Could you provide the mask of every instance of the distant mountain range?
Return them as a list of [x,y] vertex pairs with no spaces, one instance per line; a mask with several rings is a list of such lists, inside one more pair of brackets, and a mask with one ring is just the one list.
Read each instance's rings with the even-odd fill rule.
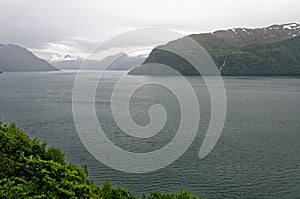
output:
[[[205,48],[217,65],[222,75],[300,75],[300,24],[294,23],[289,24],[273,25],[268,27],[252,29],[244,28],[240,28],[224,30],[219,30],[212,33],[195,34],[187,36],[193,39]],[[132,69],[128,74],[138,75],[157,74],[157,71],[151,71],[149,63],[158,63],[167,65],[175,69],[184,75],[199,75],[197,71],[185,60],[177,55],[157,48],[156,46],[152,51],[144,63],[146,65]],[[173,45],[180,49],[180,44],[183,39],[179,39],[171,42],[163,46]],[[189,51],[185,51],[186,54],[192,53]]]
[[147,57],[144,55],[130,56],[124,53],[122,53],[115,55],[109,56],[100,61],[96,60],[85,60],[79,57],[73,57],[69,55],[60,55],[56,54],[51,57],[48,62],[35,56],[34,54],[25,48],[21,47],[17,45],[9,44],[0,44],[0,71],[26,71],[30,72],[35,71],[46,71],[69,70],[78,70],[84,61],[85,63],[85,70],[104,70],[109,64],[108,70],[128,70],[143,63]]
[[32,53],[26,49],[22,47],[16,45],[8,44],[0,44],[0,71],[57,71],[58,69],[54,67],[46,61],[37,57]]
[[[54,55],[48,60],[50,63],[37,57],[33,53],[22,47],[10,44],[0,44],[0,71],[55,71],[60,69],[65,70],[78,70],[84,61],[86,70],[103,70],[109,64],[108,70],[130,70],[128,74],[139,75],[164,75],[165,71],[160,71],[158,66],[152,67],[147,63],[158,63],[167,65],[175,69],[184,75],[199,75],[197,71],[184,59],[170,52],[159,49],[159,47],[167,47],[170,45],[179,49],[182,48],[182,41],[187,37],[192,38],[205,48],[216,64],[222,75],[300,75],[300,24],[294,23],[289,24],[273,25],[268,27],[252,29],[246,28],[239,28],[224,30],[219,30],[212,33],[193,34],[177,40],[169,42],[168,44],[154,48],[147,58],[147,55],[130,56],[124,53],[109,56],[100,61],[96,60],[86,60],[68,55]],[[185,51],[186,55],[193,52],[191,49]]]
[[52,56],[49,60],[50,63],[56,67],[62,70],[78,70],[84,61],[84,69],[87,70],[103,70],[108,66],[107,70],[128,70],[143,63],[147,57],[144,55],[130,56],[124,53],[120,53],[115,55],[109,56],[99,61],[97,60],[91,60],[89,59],[85,60],[78,57],[73,57],[69,55],[63,55],[65,56],[57,55],[57,54]]

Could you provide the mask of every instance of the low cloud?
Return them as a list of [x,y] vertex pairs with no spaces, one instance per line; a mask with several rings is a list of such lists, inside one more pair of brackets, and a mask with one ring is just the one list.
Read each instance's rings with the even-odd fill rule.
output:
[[[298,0],[247,0],[243,1],[235,0],[191,0],[181,1],[177,0],[167,1],[153,0],[149,1],[127,0],[119,0],[107,1],[91,0],[87,1],[81,0],[76,1],[66,0],[46,0],[42,1],[30,0],[0,0],[0,22],[1,26],[0,35],[0,43],[14,43],[32,49],[36,53],[44,54],[66,50],[70,53],[74,53],[85,54],[97,45],[113,36],[126,31],[139,28],[150,27],[167,28],[187,33],[185,34],[212,31],[219,29],[224,29],[234,27],[256,27],[270,25],[276,23],[299,22],[300,16],[299,10],[300,6]],[[126,46],[126,41],[115,44]]]

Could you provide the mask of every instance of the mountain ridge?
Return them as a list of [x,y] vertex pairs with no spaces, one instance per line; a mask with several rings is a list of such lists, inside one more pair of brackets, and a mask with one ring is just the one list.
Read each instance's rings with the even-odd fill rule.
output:
[[[84,61],[85,66],[85,70],[103,70],[108,66],[107,70],[128,70],[143,63],[145,59],[146,59],[144,55],[130,56],[128,54],[124,53],[117,53],[119,54],[111,55],[106,57],[101,60],[82,59],[78,57],[73,59],[72,57],[66,57],[69,55],[63,56],[63,58],[59,61],[51,61],[50,59],[50,63],[62,70],[79,70]],[[67,59],[64,59],[65,56]],[[56,59],[59,60],[60,58]]]
[[57,71],[58,69],[53,66],[46,61],[42,59],[39,58],[30,51],[25,48],[18,45],[12,44],[0,44],[0,70],[3,71],[29,71]]
[[[223,75],[299,75],[298,64],[300,67],[300,58],[294,52],[292,57],[288,56],[295,61],[293,66],[290,66],[285,73],[283,59],[279,59],[276,55],[288,55],[289,49],[283,48],[284,44],[277,46],[262,46],[278,42],[283,42],[300,36],[300,23],[287,23],[289,24],[273,25],[267,27],[250,29],[246,28],[239,28],[224,30],[218,30],[211,33],[192,34],[157,47],[153,49],[148,57],[143,64],[153,63],[164,64],[172,67],[184,75],[199,75],[197,71],[184,59],[174,54],[160,49],[160,47],[177,46],[180,50],[180,42],[186,37],[190,37],[199,43],[210,55]],[[258,55],[258,50],[244,48],[251,45],[255,45],[256,48],[262,48],[264,52],[259,51],[265,58]],[[128,74],[137,75],[143,75],[143,70],[132,69]],[[276,73],[273,73],[274,69],[274,66],[278,68]],[[272,50],[280,53],[272,54]],[[295,47],[294,45],[290,45],[291,49]],[[260,67],[264,67],[264,70],[258,69]],[[251,63],[257,59],[260,60],[253,63]],[[298,39],[295,39],[296,43],[298,44]],[[262,64],[261,66],[257,66],[258,63]],[[149,69],[147,69],[147,74],[149,74]],[[282,49],[286,52],[281,52]],[[187,54],[191,52],[184,52]],[[296,48],[300,52],[299,48]],[[224,69],[222,66],[225,65]]]

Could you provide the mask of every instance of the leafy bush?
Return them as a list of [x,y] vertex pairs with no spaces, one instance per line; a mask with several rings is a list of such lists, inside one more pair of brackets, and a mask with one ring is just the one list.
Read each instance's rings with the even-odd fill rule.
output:
[[[94,185],[92,181],[88,179],[88,171],[86,166],[80,167],[74,164],[65,163],[64,155],[59,148],[51,147],[46,150],[46,143],[41,143],[36,139],[31,139],[13,124],[9,125],[3,125],[0,119],[0,198],[6,199],[25,198],[90,198],[113,199],[136,199],[137,197],[129,191],[118,187],[113,187],[108,180],[100,187]],[[192,199],[197,198],[188,191],[182,190],[175,194],[169,193],[162,194],[158,192],[153,192],[148,196],[142,196],[146,199]]]
[[72,164],[67,164],[64,159],[64,155],[59,148],[52,147],[46,150],[46,143],[41,143],[36,139],[30,140],[28,136],[27,136],[13,124],[11,125],[4,125],[4,127],[0,121],[0,178],[0,194],[1,198],[72,198],[76,197],[81,198],[97,198],[101,190],[89,182],[82,169],[76,165]]

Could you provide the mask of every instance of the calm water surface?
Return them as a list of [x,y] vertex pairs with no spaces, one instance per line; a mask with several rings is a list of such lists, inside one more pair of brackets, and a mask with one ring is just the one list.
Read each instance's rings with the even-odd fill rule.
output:
[[[203,160],[198,160],[198,152],[209,122],[210,112],[210,102],[207,90],[204,83],[197,77],[188,77],[196,92],[200,102],[201,116],[199,132],[192,145],[182,157],[166,168],[146,174],[132,174],[116,171],[100,163],[90,155],[81,143],[76,131],[72,113],[72,94],[75,72],[56,72],[52,73],[3,73],[0,77],[0,117],[6,122],[13,122],[23,129],[32,137],[36,137],[42,141],[46,141],[51,146],[56,146],[62,148],[68,161],[82,165],[87,164],[90,170],[90,176],[99,186],[105,179],[109,179],[113,184],[129,189],[136,194],[140,195],[151,190],[174,191],[184,187],[191,190],[193,194],[210,198],[300,198],[300,77],[225,77],[224,81],[227,94],[228,111],[223,132],[216,146],[210,154]],[[144,152],[155,150],[161,148],[172,139],[176,132],[180,118],[180,111],[177,100],[168,90],[154,86],[147,86],[137,91],[132,97],[130,104],[130,110],[134,121],[142,126],[149,123],[148,111],[150,106],[157,103],[162,104],[168,113],[167,122],[161,133],[149,139],[134,139],[123,133],[114,122],[111,112],[110,105],[111,92],[116,81],[123,72],[109,72],[100,83],[96,95],[96,108],[99,121],[109,138],[117,145],[129,151]],[[160,78],[158,77],[132,76],[128,84],[141,82],[145,78]],[[85,72],[86,82],[92,81],[95,76],[90,72]]]

